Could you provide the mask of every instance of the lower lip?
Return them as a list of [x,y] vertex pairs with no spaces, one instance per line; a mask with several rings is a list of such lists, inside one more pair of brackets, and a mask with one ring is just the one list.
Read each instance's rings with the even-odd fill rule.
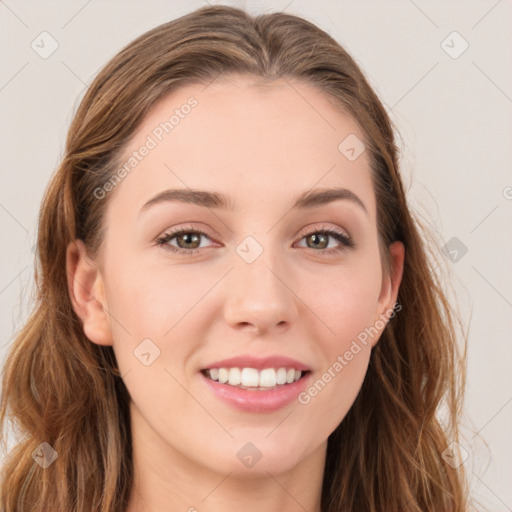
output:
[[296,400],[298,395],[304,390],[311,375],[311,372],[309,372],[297,381],[290,384],[282,385],[268,391],[252,390],[247,390],[235,387],[228,384],[222,384],[207,377],[201,373],[201,376],[209,387],[219,399],[234,407],[244,411],[260,413],[272,412],[283,408]]

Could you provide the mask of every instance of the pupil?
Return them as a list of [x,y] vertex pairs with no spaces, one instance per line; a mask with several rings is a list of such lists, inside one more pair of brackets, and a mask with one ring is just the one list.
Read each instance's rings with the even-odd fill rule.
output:
[[[311,235],[314,240],[319,241],[320,237],[325,238],[325,236],[323,235],[322,235],[315,234]],[[317,247],[319,245],[315,242],[314,242]]]
[[197,238],[197,235],[193,234],[183,234],[185,235],[182,235],[186,245],[187,244],[193,243],[191,239],[192,238]]

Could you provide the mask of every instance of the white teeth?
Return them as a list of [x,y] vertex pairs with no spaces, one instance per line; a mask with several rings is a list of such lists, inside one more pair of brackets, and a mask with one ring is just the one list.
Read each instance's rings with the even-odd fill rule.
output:
[[233,386],[238,386],[241,382],[241,372],[239,368],[231,368],[229,371],[229,378],[228,383]]
[[222,384],[228,384],[236,387],[251,388],[273,388],[277,385],[281,385],[290,384],[299,380],[303,372],[292,368],[288,369],[282,367],[277,369],[271,368],[266,368],[259,371],[253,368],[235,368],[214,368],[207,370],[206,375]]
[[276,384],[276,373],[275,369],[271,368],[269,368],[261,371],[259,375],[259,383],[260,387],[274,387]]
[[[224,383],[228,382],[229,377],[229,373],[227,369],[225,368],[221,368],[218,370],[219,374],[219,381],[220,383]],[[213,377],[210,372],[210,376],[213,380]]]
[[253,368],[243,368],[241,375],[241,382],[243,386],[257,387],[259,383],[259,377],[258,370]]
[[285,384],[286,382],[286,375],[287,373],[285,368],[279,368],[277,372],[276,373],[276,383],[279,385]]

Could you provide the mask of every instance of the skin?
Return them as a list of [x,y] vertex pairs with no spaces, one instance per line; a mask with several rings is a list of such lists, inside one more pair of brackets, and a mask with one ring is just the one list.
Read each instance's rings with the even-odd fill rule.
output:
[[[264,86],[247,77],[224,77],[209,85],[187,86],[172,92],[154,106],[125,150],[126,156],[139,148],[156,127],[193,95],[199,104],[107,195],[106,234],[99,258],[92,260],[79,239],[68,246],[69,287],[74,309],[82,320],[84,332],[93,343],[113,346],[122,377],[132,398],[130,403],[136,481],[127,512],[181,510],[186,511],[265,510],[296,511],[299,505],[310,512],[319,511],[327,438],[343,419],[356,398],[366,374],[371,350],[379,340],[383,326],[307,405],[295,401],[279,411],[264,414],[240,411],[214,397],[198,371],[216,360],[242,354],[290,356],[310,366],[313,383],[347,351],[356,337],[394,307],[403,271],[404,247],[399,241],[390,246],[391,272],[383,272],[377,237],[376,207],[367,152],[351,162],[337,149],[341,141],[351,133],[364,140],[359,126],[310,84],[278,80]],[[238,203],[235,211],[217,210],[179,202],[161,202],[139,213],[144,204],[163,189],[188,188],[224,192]],[[366,207],[367,213],[353,201],[340,200],[309,210],[291,210],[292,203],[302,192],[321,187],[344,187],[357,194]],[[201,247],[191,256],[175,254],[153,242],[171,228],[190,225],[209,234],[191,245],[179,237],[167,242],[176,248]],[[331,236],[317,246],[305,228],[332,228],[351,236],[357,247],[349,249]],[[147,337],[159,348],[160,356],[147,367],[134,356],[134,349]],[[249,235],[264,249],[261,255],[249,265],[235,249]],[[253,443],[263,455],[253,467],[245,467],[236,454],[247,442]],[[327,256],[326,248],[340,247],[341,251]]]

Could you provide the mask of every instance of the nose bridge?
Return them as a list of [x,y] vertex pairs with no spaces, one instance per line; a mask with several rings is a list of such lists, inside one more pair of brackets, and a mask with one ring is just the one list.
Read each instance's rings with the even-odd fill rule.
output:
[[270,248],[271,236],[266,236],[261,242],[254,236],[248,235],[235,249],[236,254],[234,268],[230,275],[230,284],[225,309],[226,320],[231,324],[251,324],[259,330],[267,330],[284,322],[290,322],[296,313],[296,306],[290,285],[286,283],[288,278],[281,259],[280,248]]

